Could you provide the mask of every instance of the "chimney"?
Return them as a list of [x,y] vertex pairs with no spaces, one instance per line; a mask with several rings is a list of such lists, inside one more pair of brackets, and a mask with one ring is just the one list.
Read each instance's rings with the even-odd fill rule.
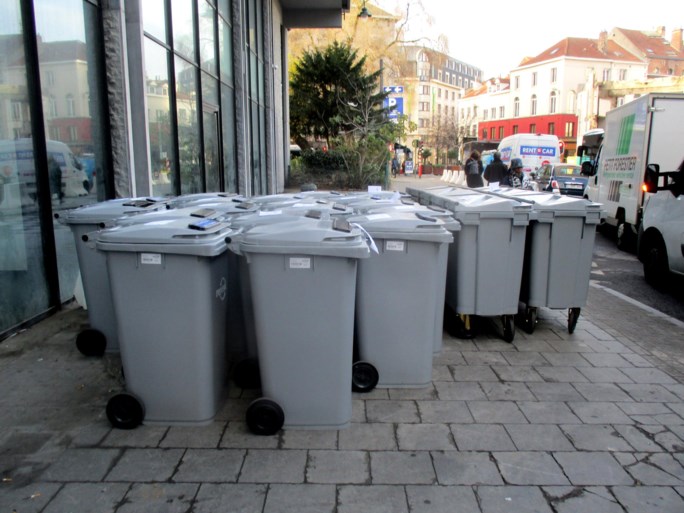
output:
[[665,26],[658,26],[656,29],[656,34],[660,37],[665,37]]
[[605,31],[601,31],[599,36],[598,43],[598,50],[602,53],[606,53],[607,49],[607,31],[603,30]]
[[672,47],[679,52],[683,52],[683,38],[682,29],[681,27],[677,29],[673,29],[672,33],[671,44]]

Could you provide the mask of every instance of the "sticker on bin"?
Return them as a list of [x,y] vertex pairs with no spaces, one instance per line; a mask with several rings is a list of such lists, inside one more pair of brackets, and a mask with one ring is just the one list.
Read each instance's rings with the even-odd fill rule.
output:
[[385,243],[385,250],[387,251],[404,252],[405,250],[406,244],[405,246],[405,241],[399,240],[387,240]]
[[273,210],[269,211],[259,211],[258,216],[273,216],[282,214],[282,210]]
[[200,230],[203,231],[213,227],[219,224],[219,222],[213,219],[204,219],[188,225],[190,229]]
[[388,214],[382,213],[378,214],[371,214],[366,216],[366,219],[370,221],[386,219],[390,219],[392,217]]
[[311,257],[289,257],[289,269],[311,269]]
[[162,255],[158,253],[140,253],[140,263],[146,265],[162,265]]

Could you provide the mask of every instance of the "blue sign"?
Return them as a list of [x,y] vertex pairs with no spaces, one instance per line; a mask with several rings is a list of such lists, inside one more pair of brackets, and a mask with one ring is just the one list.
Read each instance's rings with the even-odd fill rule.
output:
[[520,146],[520,154],[523,156],[553,157],[556,155],[556,148],[554,147],[523,146]]
[[383,87],[383,92],[387,93],[396,94],[403,94],[404,90],[403,86],[399,86],[396,85],[392,86],[387,86]]
[[383,105],[386,109],[390,109],[388,115],[389,119],[394,122],[398,122],[398,117],[403,114],[403,98],[387,98],[383,101]]

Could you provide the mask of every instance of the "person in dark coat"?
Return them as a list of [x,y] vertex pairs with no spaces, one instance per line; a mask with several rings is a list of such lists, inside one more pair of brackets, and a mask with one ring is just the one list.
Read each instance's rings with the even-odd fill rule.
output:
[[62,188],[62,171],[60,166],[52,156],[49,156],[48,161],[48,171],[51,194],[52,194],[53,198],[58,199],[60,204],[61,202],[62,204],[64,195]]
[[501,157],[501,153],[497,151],[493,156],[493,160],[486,168],[484,172],[484,176],[485,180],[489,183],[501,182],[508,173],[508,169],[506,165],[502,162]]
[[466,181],[469,188],[483,187],[484,183],[482,179],[483,165],[478,151],[474,149],[465,164]]

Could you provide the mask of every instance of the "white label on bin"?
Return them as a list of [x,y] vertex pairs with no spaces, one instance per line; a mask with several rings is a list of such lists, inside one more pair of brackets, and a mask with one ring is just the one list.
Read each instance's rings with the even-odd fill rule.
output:
[[140,260],[141,264],[145,264],[160,265],[162,264],[162,255],[157,253],[141,253]]
[[385,250],[388,251],[395,251],[404,252],[405,250],[405,241],[397,240],[387,240],[385,246]]
[[382,191],[382,187],[378,185],[369,185],[368,188],[368,193],[374,194],[372,193],[378,193]]
[[382,213],[380,214],[370,214],[366,216],[367,220],[376,220],[389,219],[392,217],[388,214],[384,214]]
[[311,258],[307,257],[289,257],[289,269],[311,269]]

